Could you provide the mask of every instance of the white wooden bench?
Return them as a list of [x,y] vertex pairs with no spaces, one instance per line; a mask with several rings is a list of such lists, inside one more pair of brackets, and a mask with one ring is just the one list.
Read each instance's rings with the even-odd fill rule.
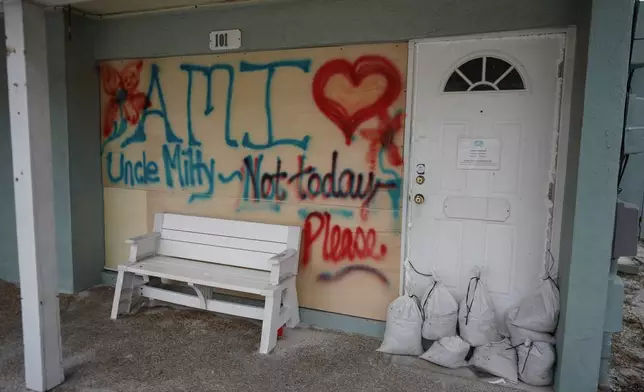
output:
[[[133,294],[206,310],[263,320],[260,348],[260,353],[268,353],[276,346],[277,330],[283,326],[293,327],[299,324],[299,311],[296,284],[299,256],[300,228],[296,227],[171,214],[156,214],[153,233],[132,238],[127,241],[131,245],[128,263],[119,266],[111,317],[115,319],[121,314],[129,313]],[[264,308],[213,299],[213,288],[217,288],[265,296]],[[150,277],[185,282],[195,291],[194,295],[152,286]],[[135,285],[135,275],[143,276],[143,284]]]

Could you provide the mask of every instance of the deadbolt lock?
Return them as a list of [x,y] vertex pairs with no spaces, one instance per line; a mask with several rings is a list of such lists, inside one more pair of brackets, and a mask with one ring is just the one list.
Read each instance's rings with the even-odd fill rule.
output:
[[420,175],[416,177],[416,180],[417,184],[422,185],[425,181],[425,180],[424,176]]
[[424,203],[425,200],[423,195],[421,194],[417,194],[414,196],[414,200],[416,204],[420,204]]

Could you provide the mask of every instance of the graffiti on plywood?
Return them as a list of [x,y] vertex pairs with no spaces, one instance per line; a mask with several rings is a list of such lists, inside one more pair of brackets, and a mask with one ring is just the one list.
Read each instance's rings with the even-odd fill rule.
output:
[[102,64],[100,68],[102,86],[107,98],[103,112],[103,128],[102,135],[105,142],[121,137],[127,129],[128,125],[137,125],[139,121],[141,113],[149,104],[149,102],[146,95],[138,90],[140,81],[140,74],[144,63],[140,60],[136,60],[128,63],[119,71],[109,64]]
[[[369,119],[376,117],[383,119],[388,117],[387,111],[401,94],[402,86],[400,72],[386,57],[373,55],[360,56],[352,63],[344,59],[333,59],[325,63],[317,72],[313,81],[312,91],[314,99],[319,109],[332,121],[337,125],[344,135],[346,144],[351,145],[353,135],[359,126]],[[372,76],[379,75],[383,77],[385,86],[381,88],[374,86],[365,86],[366,91],[375,91],[375,97],[366,97],[367,99],[371,98],[372,102],[364,104],[365,97],[358,95],[361,99],[357,100],[345,100],[352,95],[347,90],[358,88]],[[327,92],[327,88],[332,78],[338,75],[344,77],[349,84],[348,88],[337,88]],[[372,84],[383,83],[381,79],[372,78]],[[337,91],[337,96],[333,97],[332,93]]]
[[[303,306],[374,318],[383,318],[387,302],[396,295],[400,260],[395,249],[399,244],[402,174],[402,148],[404,116],[404,73],[407,52],[403,44],[380,45],[283,51],[108,62],[101,64],[103,178],[105,187],[148,191],[147,213],[166,211],[303,226],[301,269],[298,285]],[[357,287],[371,291],[366,298],[352,294]],[[340,301],[330,287],[352,299]],[[116,228],[106,236],[119,234]]]
[[[360,56],[355,62],[351,63],[344,59],[333,59],[323,65],[317,72],[313,81],[313,97],[319,109],[343,132],[347,146],[352,143],[356,130],[364,123],[373,118],[378,119],[378,127],[374,129],[364,129],[360,132],[362,136],[369,141],[367,160],[374,169],[378,152],[382,149],[387,151],[390,163],[395,166],[400,166],[403,162],[399,148],[394,145],[394,137],[403,127],[404,114],[400,111],[390,118],[389,111],[399,97],[402,91],[402,78],[400,72],[386,57],[374,55]],[[334,76],[341,76],[346,80],[346,84],[336,83],[339,87],[328,89],[330,82]],[[361,89],[369,94],[352,94],[352,90]],[[383,76],[378,79],[374,76]]]
[[[332,221],[332,215],[328,212],[313,212],[306,217],[302,236],[301,261],[302,267],[306,267],[312,259],[311,250],[314,242],[320,241],[322,245],[322,260],[336,264],[343,262],[381,261],[386,257],[388,249],[386,245],[377,243],[377,234],[374,228],[365,229],[359,226],[354,229],[344,227]],[[354,271],[365,271],[375,274],[379,279],[388,284],[388,280],[376,267],[363,265],[363,268],[344,268],[334,275],[324,271],[318,276],[318,280],[333,280],[338,279]]]

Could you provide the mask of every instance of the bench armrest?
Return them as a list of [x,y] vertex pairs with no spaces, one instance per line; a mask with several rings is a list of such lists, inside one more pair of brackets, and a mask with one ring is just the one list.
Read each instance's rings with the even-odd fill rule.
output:
[[270,259],[271,264],[274,265],[278,265],[283,263],[292,258],[298,254],[297,250],[293,249],[288,249],[278,254],[277,254]]
[[129,238],[125,242],[128,244],[142,243],[148,241],[156,241],[159,237],[160,239],[160,233],[156,232],[151,233]]
[[156,253],[158,241],[160,237],[160,233],[154,231],[153,233],[142,235],[128,239],[125,243],[130,244],[130,251],[128,261],[132,263],[146,257],[152,256]]
[[270,276],[271,284],[276,285],[288,278],[297,275],[299,260],[299,252],[295,249],[288,249],[272,257],[269,261],[271,264],[271,274]]

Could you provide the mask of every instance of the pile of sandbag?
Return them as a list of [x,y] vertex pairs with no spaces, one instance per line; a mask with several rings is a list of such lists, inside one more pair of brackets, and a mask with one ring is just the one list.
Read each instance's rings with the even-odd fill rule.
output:
[[[514,383],[519,380],[537,387],[552,384],[555,354],[553,334],[557,326],[559,310],[559,291],[552,278],[542,280],[537,290],[521,299],[518,306],[509,310],[506,319],[510,338],[502,336],[497,327],[495,309],[479,270],[475,269],[472,273],[465,297],[459,304],[446,287],[435,274],[422,274],[413,269],[417,277],[405,276],[410,283],[405,287],[406,294],[393,301],[388,309],[384,340],[378,351],[391,354],[416,356],[441,366],[452,368],[472,366]],[[433,342],[427,351],[423,352],[422,338]],[[474,349],[468,361],[472,346]]]

